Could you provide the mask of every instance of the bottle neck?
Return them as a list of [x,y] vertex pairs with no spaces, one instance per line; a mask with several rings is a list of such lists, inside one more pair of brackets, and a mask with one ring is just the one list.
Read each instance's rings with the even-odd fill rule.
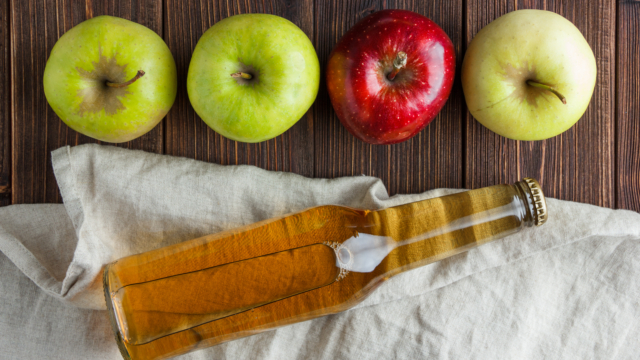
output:
[[[338,266],[348,271],[365,273],[375,271],[384,260],[384,268],[393,274],[446,258],[480,245],[514,234],[526,228],[539,224],[539,203],[544,200],[541,192],[537,195],[532,190],[532,183],[539,187],[533,179],[525,179],[512,185],[503,184],[416,202],[367,213],[367,226],[358,227],[356,235],[336,247]],[[346,256],[342,256],[341,250]]]

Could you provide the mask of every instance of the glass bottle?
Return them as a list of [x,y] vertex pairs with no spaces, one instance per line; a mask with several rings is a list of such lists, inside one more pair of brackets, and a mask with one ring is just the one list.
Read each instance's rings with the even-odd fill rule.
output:
[[303,211],[124,258],[108,265],[104,272],[104,291],[109,314],[118,345],[125,359],[142,360],[164,359],[283,326],[347,310],[361,301],[386,280],[399,273],[446,258],[546,221],[546,203],[539,185],[534,179],[526,178],[512,185],[498,185],[374,211],[329,205],[315,207]]

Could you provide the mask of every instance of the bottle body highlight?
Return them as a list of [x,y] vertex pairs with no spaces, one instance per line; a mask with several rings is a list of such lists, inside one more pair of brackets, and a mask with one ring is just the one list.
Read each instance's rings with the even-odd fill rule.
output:
[[499,185],[374,211],[353,209],[341,206],[320,206],[300,212],[121,259],[107,266],[104,273],[105,296],[119,347],[125,359],[163,359],[282,326],[347,310],[361,301],[387,279],[397,274],[459,253],[479,245],[520,231],[546,217],[543,196],[534,180],[527,179],[514,185]]

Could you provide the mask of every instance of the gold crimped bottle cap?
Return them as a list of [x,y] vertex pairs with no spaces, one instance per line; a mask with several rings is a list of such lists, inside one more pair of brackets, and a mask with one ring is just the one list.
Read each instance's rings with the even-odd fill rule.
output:
[[534,224],[537,226],[544,224],[547,220],[548,215],[546,201],[542,190],[540,185],[535,179],[531,178],[524,178],[523,180],[527,185],[531,191],[533,206],[534,204]]

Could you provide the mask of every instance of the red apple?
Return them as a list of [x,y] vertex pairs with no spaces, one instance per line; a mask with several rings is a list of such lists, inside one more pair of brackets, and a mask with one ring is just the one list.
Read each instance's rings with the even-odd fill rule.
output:
[[414,136],[433,120],[445,103],[450,93],[455,73],[455,54],[452,42],[441,28],[425,16],[405,10],[384,10],[369,15],[348,31],[337,44],[329,58],[326,77],[328,89],[332,104],[342,124],[355,136],[363,141],[374,144],[391,144],[404,141]]

